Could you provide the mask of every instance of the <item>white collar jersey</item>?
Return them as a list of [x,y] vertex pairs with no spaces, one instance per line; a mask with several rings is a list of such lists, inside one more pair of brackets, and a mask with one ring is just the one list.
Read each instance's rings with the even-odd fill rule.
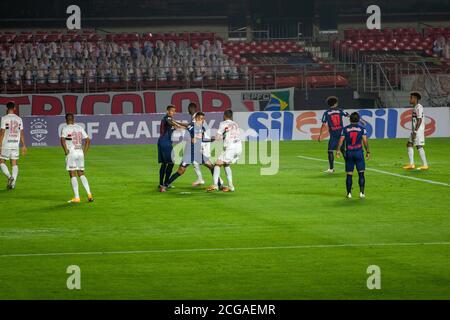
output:
[[240,131],[239,127],[237,123],[233,121],[228,119],[229,120],[222,121],[219,126],[219,128],[217,132],[218,134],[223,136],[224,146],[226,148],[233,145],[242,143],[241,142],[240,135]]
[[1,129],[5,130],[4,137],[2,143],[2,148],[9,149],[18,149],[20,142],[21,131],[23,130],[23,122],[21,118],[15,114],[7,114],[1,118]]

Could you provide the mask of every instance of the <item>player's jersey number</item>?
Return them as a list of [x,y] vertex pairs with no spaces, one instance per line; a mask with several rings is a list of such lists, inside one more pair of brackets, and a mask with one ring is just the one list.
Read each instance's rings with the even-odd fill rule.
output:
[[358,132],[350,132],[351,145],[353,146],[356,145],[358,136]]
[[12,120],[9,125],[9,136],[12,137],[18,137],[20,129],[20,125],[19,122]]
[[71,134],[72,138],[72,142],[75,148],[80,148],[82,144],[82,133],[80,132],[74,132]]
[[340,115],[336,114],[331,116],[331,121],[333,125],[333,127],[337,127],[341,126],[341,119]]

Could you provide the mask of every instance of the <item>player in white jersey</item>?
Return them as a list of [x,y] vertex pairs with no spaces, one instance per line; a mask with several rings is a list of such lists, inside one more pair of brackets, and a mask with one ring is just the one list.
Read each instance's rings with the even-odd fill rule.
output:
[[420,170],[426,170],[430,167],[428,165],[424,148],[425,142],[425,121],[424,110],[423,106],[419,102],[421,98],[420,93],[416,92],[412,92],[410,95],[410,103],[414,108],[412,114],[412,123],[411,127],[412,131],[409,139],[407,143],[407,147],[409,160],[409,164],[403,167],[404,169],[409,170],[417,169],[414,162],[414,145],[417,149],[422,162],[422,166],[417,167]]
[[[63,127],[60,134],[61,144],[64,150],[66,157],[66,169],[69,173],[72,187],[75,196],[68,202],[73,203],[79,203],[80,199],[78,185],[77,174],[80,179],[87,193],[88,199],[89,202],[93,202],[93,198],[88,181],[84,174],[85,167],[84,164],[84,160],[90,145],[90,139],[87,133],[81,126],[74,123],[74,114],[66,114],[66,126]],[[83,147],[83,140],[85,140],[85,143]]]
[[213,180],[213,184],[206,190],[211,191],[218,190],[218,184],[220,173],[220,167],[223,166],[227,177],[228,186],[221,189],[225,192],[235,190],[232,179],[231,165],[237,162],[242,152],[242,143],[240,137],[240,131],[237,123],[233,121],[233,114],[232,110],[226,110],[223,117],[224,121],[220,123],[218,131],[216,136],[216,140],[222,138],[224,145],[223,144],[224,149],[217,159],[214,169]]
[[[1,118],[0,141],[0,164],[1,170],[8,180],[7,188],[11,190],[15,188],[19,170],[18,168],[19,152],[20,143],[22,146],[22,155],[24,156],[27,150],[25,143],[22,119],[15,114],[15,104],[12,102],[7,102],[7,114]],[[6,164],[6,163],[9,159],[11,166],[11,174]]]

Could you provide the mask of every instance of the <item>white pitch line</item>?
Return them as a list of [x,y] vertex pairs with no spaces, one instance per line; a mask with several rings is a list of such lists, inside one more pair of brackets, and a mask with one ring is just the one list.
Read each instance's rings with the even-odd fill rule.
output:
[[165,249],[143,250],[121,251],[73,252],[40,253],[5,254],[1,254],[0,258],[13,257],[31,257],[54,256],[88,255],[106,255],[129,254],[147,254],[170,253],[181,253],[204,252],[215,252],[238,251],[254,251],[273,250],[296,249],[344,248],[359,247],[386,247],[390,246],[394,247],[407,246],[429,246],[433,245],[438,246],[440,245],[445,246],[450,245],[450,242],[438,242],[410,243],[403,243],[380,243],[358,244],[332,244],[328,245],[324,244],[312,245],[282,246],[250,247],[239,247],[217,248],[203,248],[181,249]]
[[[367,168],[366,166],[366,171],[371,171],[379,173],[393,176],[401,178],[407,179],[424,182],[431,184],[445,186],[450,188],[450,184],[448,183],[441,182],[432,180],[408,176],[403,175],[382,170],[371,168]],[[311,157],[303,156],[296,156],[299,158],[310,160],[323,162],[327,162],[328,164],[328,160]],[[335,161],[335,163],[344,165],[346,163]]]

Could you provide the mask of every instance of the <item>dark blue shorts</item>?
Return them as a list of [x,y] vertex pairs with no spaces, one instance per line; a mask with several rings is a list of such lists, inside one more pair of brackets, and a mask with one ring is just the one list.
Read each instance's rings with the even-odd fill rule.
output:
[[173,149],[172,144],[171,142],[162,141],[158,141],[158,162],[161,163],[172,163],[172,153]]
[[365,169],[365,163],[364,154],[362,150],[359,150],[355,151],[346,151],[346,172],[353,172],[356,165],[356,168],[358,172],[366,170]]
[[328,150],[331,151],[336,151],[338,146],[339,141],[341,136],[341,134],[330,134],[330,138],[328,144]]

